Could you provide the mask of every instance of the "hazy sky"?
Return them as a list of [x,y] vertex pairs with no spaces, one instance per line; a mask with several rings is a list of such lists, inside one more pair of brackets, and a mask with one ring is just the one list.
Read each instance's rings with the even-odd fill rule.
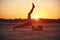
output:
[[42,18],[48,18],[53,19],[60,18],[59,8],[60,4],[58,0],[0,0],[0,5],[1,3],[0,8],[0,18],[9,18],[7,19],[12,18],[12,19],[17,18],[27,18],[28,12],[31,10],[32,6],[32,1],[35,5],[35,7],[31,16],[32,16],[32,19],[34,15],[39,15],[41,19]]

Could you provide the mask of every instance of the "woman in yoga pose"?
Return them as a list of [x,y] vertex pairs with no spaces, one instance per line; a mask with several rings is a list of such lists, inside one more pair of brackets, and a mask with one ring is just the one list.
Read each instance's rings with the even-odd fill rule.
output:
[[32,8],[28,14],[28,18],[27,19],[28,21],[23,23],[22,25],[18,25],[13,27],[14,32],[16,30],[14,29],[21,27],[28,26],[32,25],[31,19],[31,15],[35,7],[33,3],[32,4]]

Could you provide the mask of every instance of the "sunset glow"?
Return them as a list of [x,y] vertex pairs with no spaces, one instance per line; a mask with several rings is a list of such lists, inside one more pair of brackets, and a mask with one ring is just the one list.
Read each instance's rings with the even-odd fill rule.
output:
[[[22,19],[27,19],[28,14],[32,7],[32,3],[34,3],[35,6],[34,10],[33,9],[32,16],[34,16],[34,17],[33,17],[34,19],[38,19],[39,17],[40,16],[40,18],[58,19],[57,18],[60,18],[60,13],[59,12],[60,12],[59,10],[59,4],[58,3],[59,1],[58,0],[2,0],[0,1],[1,4],[0,6],[1,6],[1,9],[0,9],[0,18],[6,18],[8,19],[11,18],[14,19],[14,18],[22,18]],[[36,14],[37,16],[35,16]],[[37,14],[39,14],[37,15]],[[38,15],[40,15],[38,16]]]
[[33,16],[34,18],[32,19],[39,19],[40,18],[39,15],[35,15]]

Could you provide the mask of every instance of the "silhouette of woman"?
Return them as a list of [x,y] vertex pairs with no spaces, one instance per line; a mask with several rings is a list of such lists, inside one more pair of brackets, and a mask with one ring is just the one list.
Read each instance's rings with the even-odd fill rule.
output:
[[32,25],[31,20],[31,15],[35,7],[33,3],[32,4],[32,8],[28,14],[28,18],[27,19],[29,20],[21,25],[14,26],[13,28],[14,32],[16,27],[17,28],[27,26]]

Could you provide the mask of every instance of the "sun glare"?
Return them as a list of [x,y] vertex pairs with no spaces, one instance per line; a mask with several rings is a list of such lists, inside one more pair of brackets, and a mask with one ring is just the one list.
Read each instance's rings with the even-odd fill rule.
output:
[[34,17],[33,15],[34,19],[39,19],[39,15],[34,15]]

